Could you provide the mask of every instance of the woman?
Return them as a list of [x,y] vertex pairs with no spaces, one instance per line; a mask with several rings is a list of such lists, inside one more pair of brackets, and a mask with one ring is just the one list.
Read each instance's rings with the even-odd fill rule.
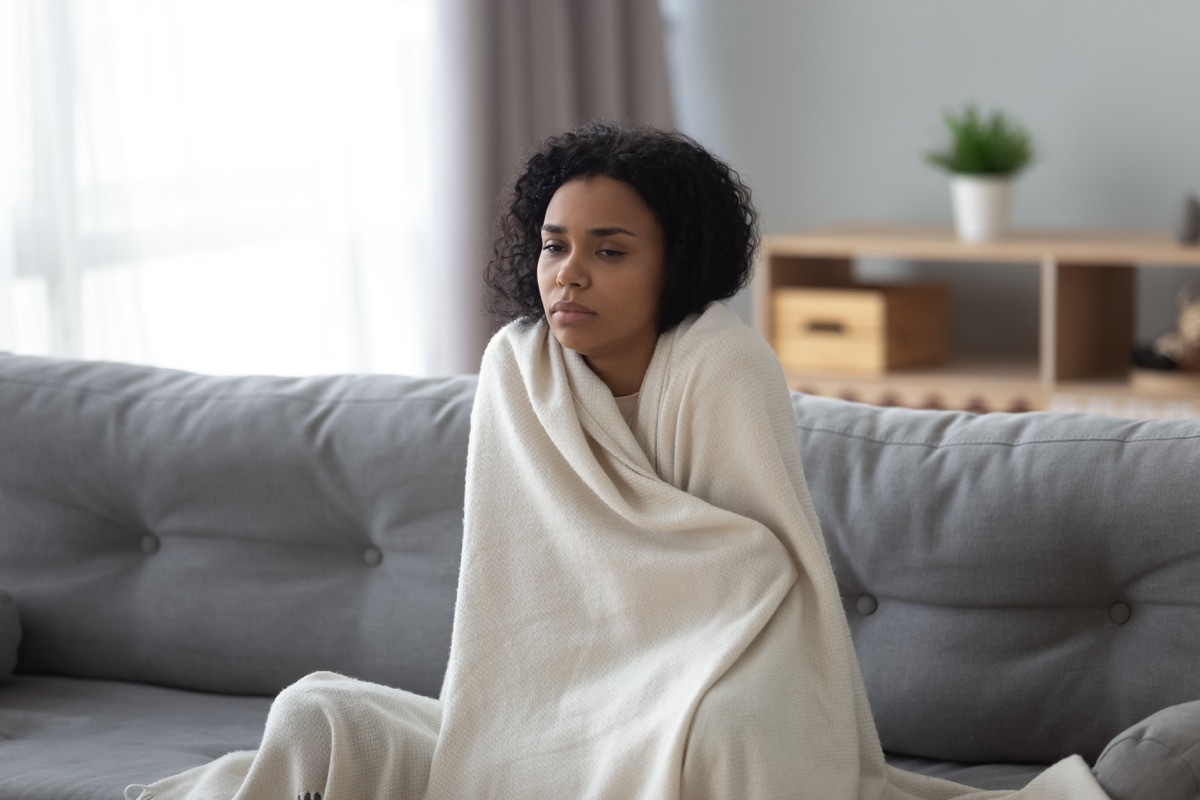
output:
[[[771,350],[721,303],[746,283],[754,257],[756,216],[737,174],[686,136],[648,129],[595,123],[549,140],[530,158],[515,184],[487,273],[494,308],[511,320],[486,349],[472,419],[466,486],[464,545],[449,667],[439,702],[323,672],[284,690],[272,708],[262,747],[138,790],[150,798],[597,798],[945,798],[978,796],[964,787],[888,769],[879,747],[834,580],[802,474],[788,389]],[[1082,760],[1068,759],[1047,772],[1019,797],[1103,797]]]

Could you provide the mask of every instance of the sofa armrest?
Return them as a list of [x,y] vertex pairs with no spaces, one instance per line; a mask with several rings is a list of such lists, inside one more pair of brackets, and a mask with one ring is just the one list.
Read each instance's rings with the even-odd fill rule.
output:
[[1095,764],[1093,772],[1106,792],[1115,800],[1194,800],[1200,797],[1200,700],[1168,707],[1150,716],[1121,733],[1109,743]]

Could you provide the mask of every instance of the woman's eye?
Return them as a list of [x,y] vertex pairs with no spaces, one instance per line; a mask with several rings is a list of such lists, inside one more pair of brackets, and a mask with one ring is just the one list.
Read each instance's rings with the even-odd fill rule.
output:
[[618,257],[624,255],[623,251],[614,250],[610,249],[604,249],[597,252],[602,256],[610,258]]
[[562,246],[556,243],[552,242],[547,242],[542,245],[542,250],[546,252],[556,253],[562,251]]

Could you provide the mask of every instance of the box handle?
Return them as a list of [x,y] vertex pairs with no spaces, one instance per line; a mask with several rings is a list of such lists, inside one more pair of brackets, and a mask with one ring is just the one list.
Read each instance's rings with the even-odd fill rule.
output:
[[845,330],[844,324],[838,321],[822,320],[810,320],[805,325],[807,332],[817,334],[835,334],[839,335],[844,334]]

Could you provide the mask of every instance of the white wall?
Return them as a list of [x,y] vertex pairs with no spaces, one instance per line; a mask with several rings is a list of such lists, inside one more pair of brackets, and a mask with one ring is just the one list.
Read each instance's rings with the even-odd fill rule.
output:
[[[678,126],[730,161],[754,189],[766,234],[853,220],[950,221],[950,209],[945,177],[922,161],[922,153],[943,143],[942,110],[970,101],[1006,110],[1032,130],[1043,157],[1015,185],[1015,225],[1174,230],[1186,193],[1200,190],[1200,2],[1186,0],[664,0]],[[1036,281],[1033,269],[923,267],[905,272],[952,282],[955,294],[956,345],[971,350],[1033,350],[1036,339]],[[1157,271],[1140,276],[1139,336],[1147,339],[1173,323],[1175,291],[1187,278],[1200,279],[1199,271]],[[743,295],[733,305],[745,316],[750,305]],[[996,341],[994,330],[1010,331],[1003,341]],[[875,271],[897,272],[888,264]]]

